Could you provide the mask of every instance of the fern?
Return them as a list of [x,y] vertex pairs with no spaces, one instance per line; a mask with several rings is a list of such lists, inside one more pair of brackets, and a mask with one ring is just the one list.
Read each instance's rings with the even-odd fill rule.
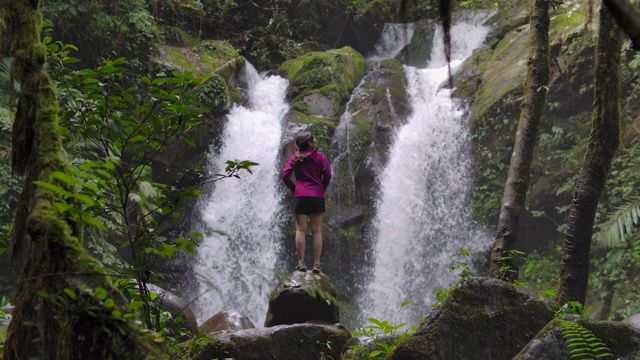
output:
[[0,59],[0,105],[7,108],[14,108],[15,102],[17,98],[16,94],[18,94],[20,89],[20,84],[16,81],[12,75],[11,71],[13,64],[13,57],[5,57]]
[[610,349],[597,337],[590,331],[583,326],[577,323],[561,319],[562,318],[556,318],[555,322],[559,329],[570,353],[569,359],[596,359],[612,357]]
[[614,212],[609,215],[607,221],[600,226],[600,231],[596,233],[594,237],[597,243],[603,247],[608,248],[612,248],[617,244],[624,241],[626,234],[633,232],[634,228],[640,221],[640,198],[634,197],[624,205],[620,207]]

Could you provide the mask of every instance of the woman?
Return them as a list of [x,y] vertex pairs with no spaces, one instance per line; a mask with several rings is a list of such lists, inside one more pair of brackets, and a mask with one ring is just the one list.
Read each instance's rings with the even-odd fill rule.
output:
[[[296,136],[296,152],[289,160],[283,171],[282,178],[287,187],[294,192],[294,209],[296,224],[296,230],[295,241],[298,258],[298,263],[296,270],[306,272],[307,268],[304,261],[305,251],[305,239],[308,221],[310,222],[313,244],[313,252],[314,258],[313,273],[321,273],[320,261],[322,249],[322,221],[325,208],[324,193],[328,186],[331,178],[331,172],[330,165],[325,155],[317,149],[316,140],[310,132],[305,131]],[[296,184],[291,179],[291,174],[295,174]]]

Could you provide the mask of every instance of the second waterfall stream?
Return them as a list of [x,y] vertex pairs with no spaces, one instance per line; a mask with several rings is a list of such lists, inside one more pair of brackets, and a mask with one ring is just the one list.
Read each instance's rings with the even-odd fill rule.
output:
[[[472,252],[487,248],[490,244],[488,237],[474,226],[471,216],[471,174],[470,137],[466,120],[467,105],[451,96],[452,90],[445,87],[448,81],[448,68],[444,53],[442,29],[438,27],[435,31],[430,63],[424,69],[408,66],[403,67],[407,77],[412,114],[405,125],[398,131],[385,168],[378,176],[380,191],[376,204],[372,235],[374,265],[366,288],[360,301],[361,323],[368,317],[386,317],[390,322],[416,324],[425,315],[436,300],[435,289],[446,287],[457,279],[447,268],[453,261],[450,257],[462,248]],[[477,48],[483,44],[489,29],[481,24],[487,15],[456,23],[451,29],[453,71]],[[399,311],[403,301],[411,301],[412,305]]]

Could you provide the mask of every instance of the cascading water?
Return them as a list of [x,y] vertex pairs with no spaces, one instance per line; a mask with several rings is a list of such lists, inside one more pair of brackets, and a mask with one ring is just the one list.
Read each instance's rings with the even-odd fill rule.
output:
[[415,31],[415,24],[411,23],[407,24],[391,23],[386,23],[383,28],[380,38],[376,44],[373,53],[367,57],[370,60],[378,60],[394,58],[400,53],[405,46],[407,46]]
[[[412,109],[412,114],[407,123],[397,134],[395,142],[391,149],[386,167],[379,176],[380,195],[377,201],[374,222],[375,263],[370,282],[360,302],[362,315],[379,317],[384,316],[397,322],[417,323],[435,301],[435,289],[446,286],[457,278],[447,270],[452,256],[460,247],[471,251],[482,249],[490,244],[486,235],[474,227],[470,214],[469,198],[470,192],[470,176],[469,135],[465,120],[465,105],[451,97],[451,90],[439,88],[448,75],[447,64],[443,54],[442,31],[437,28],[429,65],[425,70],[405,66]],[[458,23],[451,28],[453,69],[483,43],[489,29],[478,24],[486,19],[475,18],[475,23]],[[412,305],[398,313],[401,303],[407,300],[412,301]]]
[[228,160],[250,160],[260,164],[253,168],[253,175],[241,172],[240,179],[225,179],[216,183],[212,193],[206,198],[202,212],[206,234],[198,252],[195,270],[199,283],[198,294],[194,294],[196,315],[200,324],[219,311],[231,309],[241,312],[257,325],[262,323],[267,311],[268,295],[277,281],[273,271],[277,266],[280,251],[282,221],[279,189],[278,162],[282,133],[282,120],[288,108],[285,98],[288,81],[278,76],[261,77],[251,65],[247,64],[245,71],[248,87],[249,106],[234,106],[228,115],[221,150],[210,166],[212,172],[222,173]]

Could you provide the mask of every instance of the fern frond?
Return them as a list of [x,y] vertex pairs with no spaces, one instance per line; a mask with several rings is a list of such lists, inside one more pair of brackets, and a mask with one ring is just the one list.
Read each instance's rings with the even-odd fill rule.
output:
[[0,59],[0,103],[4,107],[11,108],[11,103],[15,96],[19,91],[20,87],[19,83],[14,79],[11,72],[13,64],[13,57],[5,57]]
[[597,245],[606,248],[611,248],[620,243],[625,241],[625,235],[632,232],[636,226],[640,223],[640,197],[633,197],[624,205],[619,208],[608,216],[608,220],[600,226],[600,230],[594,236]]
[[564,320],[557,317],[555,321],[569,351],[570,359],[597,358],[613,356],[612,355],[609,348],[596,336],[589,330],[583,326],[575,322]]

